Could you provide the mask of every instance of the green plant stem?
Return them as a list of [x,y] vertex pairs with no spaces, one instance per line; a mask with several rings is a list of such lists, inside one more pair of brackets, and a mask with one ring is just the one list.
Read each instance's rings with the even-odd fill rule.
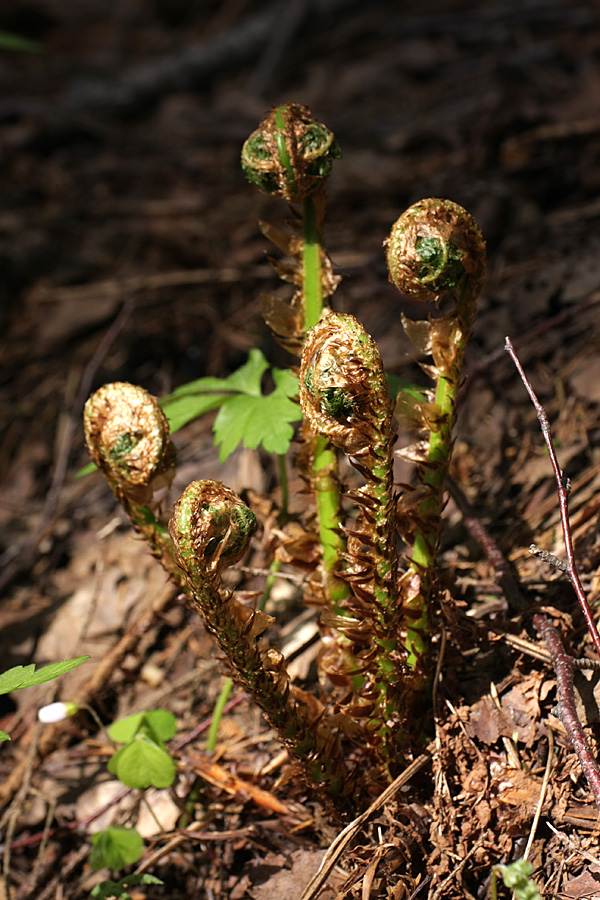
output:
[[[314,436],[313,441],[313,485],[315,493],[321,545],[329,599],[338,613],[342,612],[338,604],[349,594],[348,586],[333,575],[345,548],[345,541],[340,530],[340,500],[337,476],[337,456],[329,441],[321,436]],[[316,210],[312,195],[303,201],[303,222],[304,230],[303,253],[303,280],[305,331],[317,325],[323,310],[323,296],[321,254],[321,238],[317,224]]]
[[457,302],[455,320],[448,338],[448,344],[453,350],[452,356],[439,372],[434,401],[437,412],[434,424],[431,429],[423,483],[428,489],[428,495],[419,508],[419,527],[417,527],[410,569],[420,580],[420,590],[412,595],[405,603],[407,664],[410,669],[422,668],[429,652],[430,642],[428,615],[431,594],[436,576],[436,559],[444,500],[445,485],[452,448],[452,432],[456,416],[456,403],[466,346],[474,318],[477,295],[473,296],[469,278],[466,278]]
[[[337,456],[327,440],[313,435],[312,440],[312,482],[315,493],[320,538],[329,599],[333,607],[349,593],[346,585],[334,577],[333,573],[345,548],[345,542],[341,534],[339,513],[340,503],[337,475]],[[313,195],[307,195],[302,201],[303,244],[302,249],[302,289],[304,316],[303,329],[304,333],[317,324],[323,311],[324,296],[322,256],[323,251],[317,209]],[[275,112],[275,127],[274,136],[279,160],[286,173],[288,185],[291,191],[297,187],[296,173],[286,145],[286,130],[288,126],[284,113],[286,106],[281,106]]]
[[335,577],[334,573],[345,547],[345,541],[340,530],[340,504],[339,491],[335,474],[337,470],[337,457],[329,441],[325,438],[314,435],[313,439],[315,448],[313,463],[313,483],[316,499],[320,539],[322,550],[323,567],[326,573],[328,594],[332,604],[338,614],[345,614],[338,604],[350,593],[347,585]]
[[206,749],[210,752],[214,751],[216,746],[219,729],[224,709],[233,688],[233,679],[229,677],[224,681],[218,698],[213,709],[212,719],[207,738]]
[[321,238],[317,224],[317,219],[314,199],[310,196],[303,201],[303,256],[304,278],[304,305],[305,331],[317,324],[323,309],[323,297],[321,251]]
[[168,575],[174,579],[181,587],[186,585],[180,568],[176,561],[174,545],[167,529],[160,521],[149,506],[139,505],[132,501],[119,486],[113,486],[113,491],[130,519],[136,531],[148,541],[153,555],[160,560]]

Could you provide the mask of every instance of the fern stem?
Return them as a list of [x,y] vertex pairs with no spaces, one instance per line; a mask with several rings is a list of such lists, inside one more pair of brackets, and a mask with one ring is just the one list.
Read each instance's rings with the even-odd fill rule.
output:
[[305,332],[318,323],[323,307],[322,268],[321,264],[322,242],[317,223],[316,211],[313,197],[309,196],[303,200],[303,276],[304,298],[304,320]]

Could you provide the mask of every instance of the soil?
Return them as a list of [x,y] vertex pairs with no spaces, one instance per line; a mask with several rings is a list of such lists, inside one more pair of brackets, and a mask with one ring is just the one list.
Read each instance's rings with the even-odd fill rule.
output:
[[[0,10],[0,29],[39,42],[39,50],[0,50],[0,348],[0,553],[2,668],[90,654],[90,661],[56,682],[1,697],[0,727],[12,734],[0,758],[5,897],[82,899],[110,873],[89,867],[90,834],[111,824],[135,825],[146,840],[144,856],[125,871],[154,874],[164,885],[130,888],[131,897],[267,899],[317,896],[308,887],[328,848],[334,848],[321,898],[487,898],[493,867],[528,855],[542,896],[600,898],[597,807],[554,707],[557,679],[531,615],[544,609],[575,656],[595,656],[575,595],[563,573],[529,554],[530,543],[564,558],[556,489],[535,412],[503,346],[509,335],[549,417],[561,465],[572,481],[570,509],[578,570],[592,609],[599,600],[597,518],[600,501],[600,349],[598,319],[600,264],[600,22],[597,7],[582,0],[522,0],[492,5],[449,0],[359,3],[354,0],[291,0],[284,4],[132,0],[108,6],[100,0],[14,0]],[[201,375],[227,376],[258,346],[275,365],[290,365],[260,318],[262,292],[281,292],[257,220],[280,224],[291,211],[246,183],[239,166],[240,147],[272,104],[300,101],[334,132],[344,152],[327,185],[326,242],[336,273],[343,277],[333,306],[358,316],[378,342],[389,373],[419,379],[400,317],[423,314],[388,284],[381,244],[401,211],[423,197],[449,197],[472,212],[488,243],[488,272],[468,356],[452,473],[456,488],[447,506],[440,556],[444,601],[436,621],[436,654],[443,649],[436,687],[436,737],[419,771],[355,825],[346,844],[333,843],[341,829],[302,781],[248,696],[234,690],[214,755],[205,751],[205,734],[226,670],[204,629],[133,532],[98,473],[76,477],[88,460],[81,427],[82,407],[89,393],[108,381],[132,381],[160,396]],[[127,797],[105,769],[113,748],[97,723],[151,708],[167,708],[177,716],[178,776],[173,790]],[[180,460],[173,498],[195,477],[215,478],[258,498],[276,496],[276,466],[264,452],[240,449],[221,467],[211,431],[213,416],[204,416],[176,434]],[[278,628],[292,632],[303,621],[294,583],[280,578],[272,600]],[[94,708],[58,726],[35,725],[40,704],[74,697]],[[468,527],[470,518],[485,525],[504,556],[499,575]],[[586,734],[595,748],[598,717],[593,679],[580,685]],[[257,549],[240,587],[259,591],[266,558]],[[297,678],[310,680],[311,652],[296,667]],[[523,603],[507,585],[509,571]]]

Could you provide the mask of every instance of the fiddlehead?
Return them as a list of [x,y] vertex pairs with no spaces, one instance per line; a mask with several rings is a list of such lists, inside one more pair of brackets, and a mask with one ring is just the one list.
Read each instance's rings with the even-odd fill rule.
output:
[[[394,695],[400,668],[395,657],[397,624],[396,592],[397,562],[392,471],[392,449],[395,437],[392,427],[393,404],[390,397],[377,345],[353,316],[325,312],[320,322],[308,334],[302,357],[300,377],[300,396],[303,412],[313,431],[329,440],[346,454],[365,479],[365,484],[350,495],[359,508],[358,519],[351,529],[345,529],[348,539],[345,566],[340,574],[350,585],[353,595],[340,603],[344,615],[336,616],[336,629],[351,643],[356,672],[364,678],[359,693],[371,711],[377,706],[384,757],[390,752],[385,745],[398,725]],[[347,647],[342,643],[342,653],[347,654]]]
[[167,571],[176,576],[178,570],[174,561],[172,544],[153,500],[154,493],[172,481],[177,451],[170,441],[168,423],[155,398],[142,388],[131,384],[118,382],[103,386],[88,399],[84,412],[84,430],[87,447],[93,460],[104,475],[115,495],[131,519],[134,527],[148,539],[156,556],[160,557]]
[[223,568],[242,559],[257,528],[254,515],[235,493],[221,483],[213,481],[198,481],[190,484],[176,504],[169,528],[189,593],[206,626],[228,658],[237,681],[251,693],[290,750],[304,765],[308,775],[329,794],[336,795],[349,789],[349,781],[343,757],[339,731],[323,720],[324,708],[320,701],[290,685],[284,657],[277,649],[262,647],[258,640],[272,620],[262,612],[246,606],[220,585]]
[[[324,185],[334,161],[342,155],[332,132],[324,125],[315,121],[307,108],[297,104],[287,104],[274,108],[245,143],[242,152],[242,167],[249,180],[265,190],[289,201],[301,203],[301,228],[294,222],[289,232],[262,222],[263,233],[290,259],[285,262],[271,260],[277,274],[284,280],[292,283],[297,289],[290,303],[271,295],[263,295],[263,317],[279,342],[291,352],[300,355],[307,329],[316,324],[328,299],[339,283],[324,248],[321,233],[325,209]],[[323,551],[320,593],[334,604],[346,594],[346,587],[334,578],[333,571],[345,545],[339,526],[339,495],[336,457],[325,438],[305,433],[305,452],[300,454],[299,463],[315,494],[319,534]]]
[[315,121],[307,108],[299,104],[290,103],[272,109],[244,144],[242,150],[242,168],[248,180],[267,193],[277,195],[290,202],[298,202],[315,193],[330,174],[333,162],[340,157],[341,153],[332,132],[323,124]]
[[409,451],[408,455],[420,461],[420,478],[423,486],[417,507],[411,511],[416,524],[414,545],[409,569],[403,579],[406,640],[409,667],[418,673],[425,671],[429,642],[428,612],[435,575],[436,554],[444,500],[445,481],[452,449],[452,430],[455,419],[456,398],[461,376],[465,349],[475,316],[477,299],[485,273],[485,244],[477,224],[464,209],[451,201],[430,199],[411,206],[396,222],[386,243],[390,279],[401,291],[418,300],[429,300],[437,305],[445,293],[454,299],[454,308],[443,316],[423,322],[413,322],[403,317],[404,327],[416,350],[432,356],[433,366],[422,367],[437,382],[433,401],[415,404],[411,397],[405,404],[420,421],[428,440],[425,452],[420,455]]

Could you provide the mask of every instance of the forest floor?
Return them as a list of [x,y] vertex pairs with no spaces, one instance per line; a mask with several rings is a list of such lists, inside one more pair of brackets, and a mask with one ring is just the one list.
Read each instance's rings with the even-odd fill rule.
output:
[[[529,855],[542,897],[600,898],[597,807],[557,717],[555,673],[530,619],[544,608],[575,655],[594,655],[574,593],[561,571],[544,566],[527,552],[531,543],[564,556],[555,486],[536,415],[503,346],[509,334],[551,421],[561,466],[572,480],[570,506],[577,565],[592,608],[599,603],[600,411],[600,15],[586,0],[516,0],[500,4],[326,0],[276,3],[127,0],[108,9],[102,0],[18,0],[0,11],[0,28],[41,42],[42,52],[0,51],[0,557],[2,668],[90,654],[90,661],[54,683],[1,698],[0,727],[12,734],[0,757],[4,881],[0,897],[81,900],[105,877],[88,866],[91,833],[112,823],[134,823],[148,841],[137,871],[150,872],[165,884],[144,889],[148,897],[299,900],[339,831],[300,780],[249,697],[235,691],[212,756],[205,751],[205,730],[226,671],[195,613],[191,612],[128,524],[99,474],[75,478],[89,459],[83,443],[81,413],[88,393],[110,380],[140,383],[158,397],[201,375],[226,376],[257,346],[277,365],[290,364],[260,319],[260,293],[279,289],[257,221],[283,222],[287,210],[246,183],[238,165],[241,145],[271,105],[293,99],[333,129],[344,153],[329,182],[325,241],[341,281],[334,308],[356,315],[379,343],[387,371],[409,378],[417,374],[400,316],[419,313],[388,284],[381,244],[403,209],[423,197],[447,197],[466,207],[479,223],[488,245],[488,272],[468,356],[452,476],[507,558],[526,605],[515,609],[453,500],[447,504],[440,560],[451,603],[445,625],[451,640],[437,690],[435,743],[427,765],[359,825],[334,861],[320,898],[457,900],[488,897],[491,866]],[[147,799],[161,828],[133,794],[123,798],[105,766],[112,749],[105,734],[84,712],[60,726],[36,726],[39,705],[82,697],[106,723],[140,709],[167,708],[178,716],[178,777],[174,790],[151,792]],[[180,460],[173,497],[192,479],[207,476],[267,498],[276,488],[276,467],[264,453],[240,449],[221,467],[207,415],[176,434]],[[279,580],[270,611],[287,634],[304,619],[292,583]],[[600,735],[593,684],[583,683],[586,730],[594,748]],[[182,828],[180,806],[194,784],[194,821]],[[255,571],[265,567],[259,554],[247,563]],[[256,590],[259,574],[243,586]]]

